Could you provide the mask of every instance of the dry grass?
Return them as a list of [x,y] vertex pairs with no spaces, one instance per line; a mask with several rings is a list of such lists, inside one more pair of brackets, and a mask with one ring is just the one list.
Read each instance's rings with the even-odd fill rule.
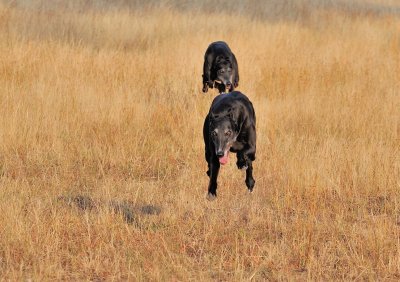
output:
[[[325,6],[299,1],[296,6],[272,4],[262,11],[260,2],[248,2],[235,13],[235,6],[216,6],[213,13],[207,3],[185,6],[178,0],[142,7],[138,4],[108,6],[102,2],[54,1],[50,3],[25,1],[0,4],[0,278],[8,280],[72,280],[262,280],[396,280],[400,279],[400,174],[399,142],[400,104],[400,20],[396,1],[355,1],[355,6]],[[201,94],[202,57],[209,43],[221,39],[228,42],[238,58],[241,77],[240,90],[248,95],[255,105],[258,122],[258,150],[255,165],[256,186],[253,195],[246,194],[243,172],[237,170],[232,162],[221,171],[218,201],[205,201],[207,182],[202,135],[202,122],[215,93]],[[160,208],[159,214],[140,209],[144,204]],[[126,222],[119,213],[134,212],[133,220]]]

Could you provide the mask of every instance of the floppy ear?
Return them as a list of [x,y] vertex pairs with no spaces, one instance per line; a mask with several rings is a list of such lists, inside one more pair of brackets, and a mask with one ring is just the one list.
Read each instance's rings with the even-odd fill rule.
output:
[[243,119],[241,115],[239,110],[234,108],[230,108],[228,111],[229,115],[229,117],[233,123],[235,127],[235,131],[239,133],[241,130],[241,128],[243,123]]
[[210,110],[209,115],[209,123],[212,124],[214,123],[212,122],[215,122],[216,117]]

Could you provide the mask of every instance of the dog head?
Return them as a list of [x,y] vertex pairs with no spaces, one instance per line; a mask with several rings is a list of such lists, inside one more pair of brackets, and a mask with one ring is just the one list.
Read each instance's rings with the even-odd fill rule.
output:
[[232,89],[233,87],[234,71],[232,67],[232,63],[228,57],[222,57],[220,56],[216,58],[216,59],[214,67],[215,79],[219,83],[221,87],[218,88],[223,91],[228,91]]
[[239,134],[240,130],[237,120],[234,115],[234,110],[230,109],[227,114],[216,114],[210,113],[210,136],[215,148],[215,153],[219,160],[221,164],[226,164],[228,161],[228,157],[229,151]]

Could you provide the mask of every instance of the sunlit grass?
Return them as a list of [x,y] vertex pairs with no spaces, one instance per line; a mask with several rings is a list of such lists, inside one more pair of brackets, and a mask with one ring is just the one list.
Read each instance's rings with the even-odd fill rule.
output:
[[[251,5],[242,6],[239,14],[221,12],[222,4],[213,13],[204,5],[179,8],[179,1],[142,8],[119,6],[115,9],[77,2],[72,8],[63,2],[53,6],[0,4],[0,214],[0,278],[14,280],[90,279],[95,280],[276,280],[399,279],[400,183],[399,131],[400,110],[400,19],[395,13],[367,12],[344,8],[312,9],[312,5],[295,6],[298,17],[279,13],[271,20],[266,13],[255,13]],[[207,179],[202,134],[203,120],[216,93],[203,94],[201,80],[203,56],[208,44],[217,40],[226,40],[238,59],[240,74],[240,90],[252,100],[257,114],[257,157],[254,163],[256,186],[253,194],[247,194],[242,171],[236,170],[234,158],[220,173],[218,199],[214,202],[206,202]],[[88,208],[75,200],[78,196],[93,200],[96,208]],[[147,205],[161,209],[158,215],[139,208]],[[135,214],[131,222],[126,222],[126,208]],[[356,1],[359,9],[372,1]],[[394,5],[391,1],[379,1],[383,5]]]

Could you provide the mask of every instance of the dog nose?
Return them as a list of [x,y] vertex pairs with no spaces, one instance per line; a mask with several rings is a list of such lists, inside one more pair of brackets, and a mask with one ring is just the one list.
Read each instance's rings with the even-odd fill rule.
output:
[[229,82],[227,82],[226,85],[227,87],[231,87],[232,84]]
[[217,157],[221,157],[224,156],[224,152],[223,151],[219,151],[216,153]]

